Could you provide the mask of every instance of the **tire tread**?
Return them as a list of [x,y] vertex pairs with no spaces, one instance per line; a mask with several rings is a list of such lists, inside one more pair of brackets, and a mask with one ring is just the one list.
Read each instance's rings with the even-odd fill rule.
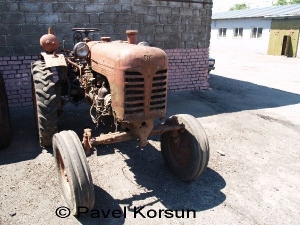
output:
[[34,105],[36,111],[38,132],[39,138],[39,142],[41,146],[51,146],[52,142],[52,137],[57,131],[57,122],[58,124],[57,115],[56,96],[55,87],[55,83],[51,80],[53,80],[53,73],[48,69],[43,61],[36,61],[32,63],[31,72],[32,70],[32,79],[33,83],[32,84],[33,94],[35,94],[36,102]]

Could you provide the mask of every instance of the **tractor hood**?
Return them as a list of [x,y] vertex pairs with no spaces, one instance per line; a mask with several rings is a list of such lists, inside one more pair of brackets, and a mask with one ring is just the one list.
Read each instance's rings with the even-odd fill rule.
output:
[[111,69],[117,70],[128,71],[139,71],[144,69],[158,71],[158,70],[167,69],[168,65],[167,57],[165,52],[158,48],[146,46],[135,45],[124,43],[113,42],[109,42],[105,43],[92,41],[88,43],[91,53],[90,57],[93,70],[105,75],[103,68],[107,67]]
[[156,118],[165,116],[165,111],[166,101],[165,103],[167,84],[167,76],[168,62],[166,53],[162,50],[158,48],[146,46],[115,42],[100,42],[92,41],[88,43],[90,50],[90,56],[91,66],[93,71],[103,75],[108,79],[110,87],[112,99],[112,107],[116,116],[119,121],[130,121],[140,119],[144,119]]

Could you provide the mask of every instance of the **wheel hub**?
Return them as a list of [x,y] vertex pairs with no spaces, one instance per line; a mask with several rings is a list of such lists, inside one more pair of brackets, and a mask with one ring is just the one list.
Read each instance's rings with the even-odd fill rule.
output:
[[170,145],[171,156],[173,161],[178,165],[176,166],[185,166],[187,165],[190,158],[190,150],[189,146],[188,139],[185,134],[181,132],[177,132],[177,136],[172,136],[169,143]]

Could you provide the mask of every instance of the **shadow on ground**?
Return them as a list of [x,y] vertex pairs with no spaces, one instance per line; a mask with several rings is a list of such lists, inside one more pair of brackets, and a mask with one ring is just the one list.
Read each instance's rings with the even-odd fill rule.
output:
[[[81,223],[86,225],[91,224],[113,224],[115,225],[124,224],[125,220],[127,216],[127,209],[121,208],[117,201],[110,195],[107,192],[95,185],[94,184],[95,196],[95,201],[94,210],[89,211],[89,212],[80,214],[80,215],[79,219],[77,216],[77,220]],[[85,210],[81,211],[85,212]]]
[[[161,153],[154,147],[150,145],[147,146],[143,149],[138,148],[134,149],[126,149],[123,143],[121,143],[116,145],[116,149],[120,149],[121,154],[125,154],[130,158],[125,160],[129,169],[134,175],[135,180],[131,181],[141,188],[141,194],[132,197],[127,199],[119,200],[121,204],[129,205],[129,209],[133,211],[132,202],[135,201],[139,201],[149,198],[153,200],[147,205],[151,205],[159,201],[168,209],[173,210],[192,209],[196,211],[203,211],[215,207],[224,201],[226,197],[221,191],[226,185],[225,180],[215,171],[209,168],[198,178],[190,182],[183,182],[174,177],[166,167],[163,161]],[[124,177],[129,172],[123,170]],[[155,197],[156,201],[151,197]]]
[[[225,113],[268,108],[273,108],[296,104],[300,103],[300,95],[282,91],[251,83],[227,78],[217,75],[212,74],[209,81],[212,91],[198,91],[169,93],[167,109],[167,116],[182,113],[190,114],[196,117],[203,117]],[[9,147],[0,151],[0,165],[13,163],[32,159],[36,157],[40,154],[42,149],[38,145],[38,139],[32,107],[23,107],[10,109],[12,118],[13,136],[12,142]],[[94,124],[91,121],[89,114],[89,106],[83,104],[78,107],[67,105],[64,109],[64,113],[59,118],[59,130],[66,130],[68,129],[73,130],[82,138],[83,129],[88,126],[93,128]]]
[[[79,219],[82,224],[92,224],[96,221],[103,222],[106,224],[123,224],[123,218],[142,218],[144,214],[147,218],[147,210],[154,210],[151,206],[159,202],[168,210],[171,210],[175,218],[175,211],[178,210],[178,215],[181,215],[181,210],[193,210],[197,212],[213,208],[225,201],[226,197],[222,190],[226,185],[225,180],[215,171],[209,168],[198,178],[191,182],[183,182],[176,179],[168,170],[164,164],[161,153],[154,146],[149,145],[142,149],[136,146],[137,142],[133,141],[125,143],[113,144],[109,148],[114,149],[118,149],[116,154],[126,155],[126,160],[127,166],[122,169],[123,176],[135,185],[139,193],[129,198],[121,199],[114,199],[106,192],[97,186],[95,186],[96,202],[94,209],[106,212],[109,210],[118,210],[124,212],[119,219],[112,218],[111,214],[107,219],[102,216],[98,220],[90,218],[89,215]],[[109,153],[98,150],[96,154],[100,157]],[[131,173],[135,174],[132,180]],[[136,213],[140,209],[141,214]],[[161,213],[163,219],[165,213]],[[193,214],[189,213],[190,219]],[[148,206],[148,208],[140,208]],[[155,211],[159,213],[159,209]],[[158,136],[153,139],[158,139]]]
[[[168,111],[169,116],[180,113],[186,113],[191,114],[196,117],[203,117],[226,113],[237,112],[247,110],[252,110],[269,108],[273,108],[297,104],[300,104],[300,95],[271,88],[243,81],[228,78],[212,74],[210,75],[209,84],[213,91],[195,91],[180,93],[178,92],[170,95],[168,101],[169,106]],[[172,106],[176,104],[176,107]]]
[[[10,110],[11,115],[12,119],[12,123],[13,135],[11,144],[6,148],[0,150],[0,165],[8,164],[17,162],[22,161],[30,160],[35,158],[42,152],[43,148],[39,146],[38,139],[38,135],[37,131],[36,124],[34,117],[33,107],[31,105],[30,107],[14,108]],[[87,127],[94,127],[89,114],[89,106],[83,104],[78,107],[71,105],[67,105],[64,109],[63,115],[59,117],[59,130],[74,130],[78,135],[80,139],[82,139],[83,133],[83,129]],[[52,154],[52,149],[53,148],[49,147],[45,149]]]

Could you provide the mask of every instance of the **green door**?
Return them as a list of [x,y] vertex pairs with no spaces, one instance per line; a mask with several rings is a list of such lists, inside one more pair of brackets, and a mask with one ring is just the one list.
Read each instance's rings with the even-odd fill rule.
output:
[[269,45],[268,50],[268,54],[273,55],[285,55],[289,57],[296,57],[296,53],[298,45],[299,32],[300,24],[300,20],[298,19],[289,19],[287,20],[273,20],[272,23],[270,33]]

